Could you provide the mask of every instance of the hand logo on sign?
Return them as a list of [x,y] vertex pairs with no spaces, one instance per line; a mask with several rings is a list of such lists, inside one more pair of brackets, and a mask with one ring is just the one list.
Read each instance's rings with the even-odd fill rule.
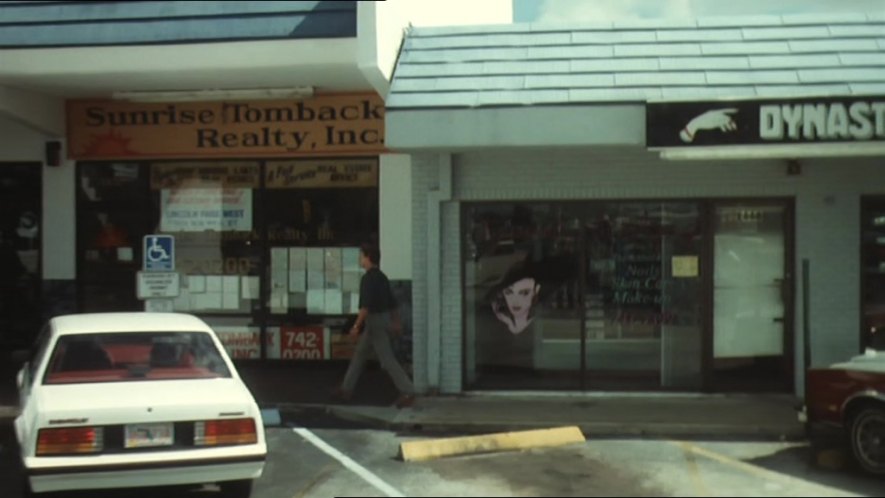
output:
[[735,131],[737,126],[731,115],[737,113],[739,109],[733,108],[724,108],[722,109],[710,110],[694,118],[680,131],[679,135],[683,142],[688,143],[692,142],[698,130],[712,130],[718,128],[724,132]]
[[151,244],[148,249],[147,259],[151,262],[157,262],[169,260],[170,258],[166,250],[162,246],[158,244],[158,237],[151,237]]

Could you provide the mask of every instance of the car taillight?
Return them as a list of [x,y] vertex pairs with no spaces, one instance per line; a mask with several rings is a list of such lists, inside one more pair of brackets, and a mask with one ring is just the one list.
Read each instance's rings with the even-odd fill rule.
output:
[[100,452],[103,448],[103,429],[94,427],[76,427],[74,428],[63,428],[41,429],[38,434],[36,456],[95,453]]
[[233,445],[240,444],[253,444],[257,442],[257,437],[255,421],[249,417],[244,419],[218,420],[195,422],[194,443],[197,446]]

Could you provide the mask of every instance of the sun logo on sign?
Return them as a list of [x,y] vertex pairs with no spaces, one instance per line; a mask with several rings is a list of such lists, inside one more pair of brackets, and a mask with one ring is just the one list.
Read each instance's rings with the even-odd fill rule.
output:
[[90,143],[83,149],[82,156],[93,157],[115,157],[136,156],[141,154],[129,148],[129,144],[133,139],[124,136],[111,130],[108,134],[96,135],[92,135]]

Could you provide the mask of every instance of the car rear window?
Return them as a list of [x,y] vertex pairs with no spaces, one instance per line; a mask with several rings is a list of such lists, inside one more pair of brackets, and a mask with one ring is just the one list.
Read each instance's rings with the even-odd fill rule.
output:
[[55,345],[44,380],[44,384],[56,384],[186,379],[226,378],[232,375],[209,334],[201,332],[148,332],[128,333],[103,333],[62,336]]

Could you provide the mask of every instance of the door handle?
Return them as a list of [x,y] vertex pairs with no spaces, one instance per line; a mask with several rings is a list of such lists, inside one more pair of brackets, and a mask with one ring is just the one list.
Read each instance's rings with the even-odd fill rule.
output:
[[782,323],[786,322],[785,321],[784,317],[775,317],[774,319],[773,317],[773,322]]

